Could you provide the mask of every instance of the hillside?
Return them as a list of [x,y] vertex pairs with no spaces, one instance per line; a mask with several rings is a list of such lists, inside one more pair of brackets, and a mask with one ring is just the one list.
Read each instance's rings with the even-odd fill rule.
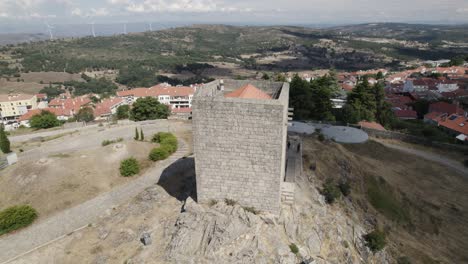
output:
[[448,59],[460,54],[468,54],[468,26],[433,26],[398,24],[368,24],[325,29],[319,29],[285,26],[257,27],[240,27],[220,25],[196,25],[189,27],[182,27],[157,31],[95,38],[89,37],[36,42],[10,47],[5,47],[0,50],[3,54],[19,61],[18,67],[24,72],[33,71],[65,71],[76,74],[87,69],[118,69],[135,62],[155,70],[173,71],[176,65],[197,62],[213,62],[231,63],[253,71],[265,70],[280,71],[320,68],[335,68],[345,70],[357,70],[382,67],[398,68],[401,62],[419,59]]
[[[468,198],[465,191],[468,184],[467,178],[437,164],[429,164],[426,160],[391,149],[373,141],[357,145],[342,145],[327,141],[322,143],[314,137],[306,137],[304,141],[304,161],[305,173],[297,182],[294,206],[284,205],[280,217],[276,219],[266,214],[258,214],[248,208],[224,201],[214,201],[210,204],[197,204],[189,197],[196,197],[193,158],[179,160],[171,174],[165,175],[160,181],[124,205],[106,211],[101,220],[19,259],[13,263],[59,262],[72,263],[78,259],[85,263],[273,263],[294,264],[314,260],[318,263],[372,263],[376,264],[395,263],[440,263],[465,263],[468,258],[466,251],[468,236],[465,227],[467,223],[466,214]],[[327,205],[321,192],[323,183],[331,178],[337,181],[345,179],[350,182],[351,194]],[[363,235],[378,227],[387,232],[387,245],[384,251],[373,253],[366,247]],[[144,247],[139,240],[144,233],[151,234],[152,244]],[[299,251],[295,255],[290,247],[294,243]],[[317,166],[315,171],[309,169],[313,163]]]

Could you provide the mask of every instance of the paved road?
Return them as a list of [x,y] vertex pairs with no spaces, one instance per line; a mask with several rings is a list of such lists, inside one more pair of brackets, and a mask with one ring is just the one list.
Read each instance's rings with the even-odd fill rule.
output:
[[129,200],[150,186],[157,183],[161,174],[165,168],[188,153],[188,148],[185,142],[179,141],[180,146],[176,153],[166,160],[160,162],[154,167],[138,178],[124,185],[119,186],[108,192],[100,195],[75,207],[63,211],[47,219],[41,219],[28,228],[24,229],[17,233],[0,237],[0,263],[5,263],[15,257],[37,247],[95,221],[107,210]]
[[302,145],[301,140],[298,136],[297,138],[291,136],[288,139],[287,160],[286,171],[285,182],[295,182],[301,176],[302,170]]
[[463,166],[460,162],[450,159],[444,157],[436,154],[406,147],[399,145],[397,145],[386,143],[379,141],[381,143],[387,147],[399,150],[408,153],[421,157],[425,159],[439,163],[455,170],[463,175],[468,176],[468,169]]

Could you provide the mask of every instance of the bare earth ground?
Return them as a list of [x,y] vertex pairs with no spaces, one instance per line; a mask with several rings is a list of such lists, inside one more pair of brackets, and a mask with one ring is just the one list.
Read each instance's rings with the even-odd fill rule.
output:
[[[330,177],[337,179],[344,177],[351,179],[352,189],[351,197],[332,206],[326,206],[321,209],[340,214],[339,207],[349,216],[358,215],[363,219],[361,224],[368,226],[379,226],[385,229],[389,234],[388,252],[395,256],[409,256],[412,263],[465,263],[467,258],[466,252],[468,237],[466,216],[468,200],[465,189],[468,185],[468,180],[455,172],[442,166],[413,155],[391,149],[372,141],[357,145],[341,145],[331,142],[320,142],[312,137],[304,139],[304,168],[308,171],[311,164],[315,163],[317,167],[315,173],[305,172],[315,184],[315,188],[321,189],[320,183]],[[16,264],[35,263],[134,263],[159,263],[166,251],[168,240],[173,229],[182,204],[172,193],[172,189],[184,184],[179,180],[163,187],[159,185],[149,188],[120,208],[104,212],[101,220],[85,228],[12,262]],[[367,202],[366,191],[369,185],[368,177],[381,177],[381,184],[392,190],[393,198],[410,213],[410,223],[390,221]],[[139,242],[139,238],[144,231],[152,234],[153,245],[145,247]],[[322,245],[321,252],[333,252],[341,248],[341,243],[328,247]],[[325,216],[321,213],[312,216],[324,226],[325,219],[319,220]],[[301,205],[308,194],[299,193],[302,198],[296,198]]]
[[21,79],[24,79],[25,82],[38,83],[42,82],[47,85],[50,82],[62,82],[75,80],[78,81],[83,81],[80,74],[72,74],[64,72],[30,72],[28,73],[22,73],[21,75]]
[[[468,263],[468,216],[468,195],[466,191],[468,187],[468,178],[458,172],[438,163],[399,150],[386,147],[379,143],[372,141],[362,144],[339,145],[331,142],[322,143],[309,137],[305,142],[305,167],[309,168],[308,161],[315,161],[317,165],[317,176],[324,181],[326,178],[349,179],[352,185],[352,199],[362,210],[362,214],[366,220],[388,231],[391,242],[388,248],[393,254],[410,257],[412,263]],[[382,208],[379,210],[369,203],[370,191],[378,189],[383,196],[379,201]]]
[[120,160],[130,157],[135,157],[147,167],[147,155],[155,145],[148,142],[127,141],[118,144],[87,150],[50,155],[34,162],[24,162],[20,161],[17,165],[9,167],[3,171],[0,180],[0,209],[17,204],[29,204],[36,208],[42,217],[46,217],[56,212],[83,202],[103,192],[108,191],[114,187],[134,179],[121,177],[119,171]]
[[[0,240],[0,246],[10,240],[16,241],[21,235],[27,235],[31,241],[18,247],[14,253],[3,247],[5,255],[0,252],[0,258],[10,258],[31,249],[30,244],[36,246],[54,239],[65,232],[69,232],[94,220],[89,218],[103,214],[102,207],[107,209],[114,205],[133,197],[147,186],[156,181],[164,167],[180,157],[190,154],[186,144],[181,140],[180,151],[164,161],[155,163],[148,161],[148,154],[157,144],[149,142],[153,134],[160,131],[172,131],[178,138],[191,142],[190,122],[161,120],[148,122],[100,127],[95,126],[85,129],[68,133],[61,133],[67,130],[47,131],[48,136],[42,138],[38,141],[36,136],[22,135],[11,139],[25,138],[28,142],[14,141],[14,149],[24,148],[24,152],[19,153],[19,162],[1,171],[0,180],[0,210],[8,206],[19,204],[30,204],[39,211],[39,218],[32,226],[13,234],[2,236]],[[120,160],[133,156],[139,160],[142,169],[139,175],[128,178],[121,177],[119,171]],[[146,142],[137,142],[132,139],[135,127],[143,129],[146,136]],[[122,137],[126,141],[102,147],[101,142],[106,139],[114,139]],[[75,219],[72,214],[78,214],[76,223],[67,218]],[[57,226],[56,221],[64,221]],[[53,228],[49,232],[43,228]],[[45,233],[51,238],[44,238]],[[91,205],[98,202],[99,206]],[[83,214],[83,210],[88,213]]]
[[[46,86],[46,84],[41,84],[33,82],[25,82],[7,81],[6,79],[0,78],[0,93],[3,94],[7,94],[11,92],[22,93],[31,94],[35,94],[39,92],[40,90]],[[14,79],[9,79],[12,80]]]
[[[129,157],[135,157],[140,161],[143,175],[145,169],[151,165],[147,158],[151,149],[158,145],[149,142],[153,133],[170,130],[177,136],[191,144],[191,132],[186,122],[159,120],[152,124],[140,124],[119,126],[93,127],[81,130],[59,130],[47,131],[50,135],[39,139],[32,138],[27,141],[20,142],[12,141],[12,149],[18,153],[19,159],[18,163],[3,170],[0,179],[0,209],[16,204],[30,204],[39,211],[42,218],[64,209],[76,205],[111,189],[116,186],[129,182],[133,179],[121,177],[119,171],[120,161]],[[135,126],[144,130],[146,137],[146,142],[138,142],[133,140]],[[114,140],[121,137],[126,141],[104,147],[100,144],[105,140]],[[27,138],[27,134],[15,138]],[[19,152],[20,148],[24,152]]]

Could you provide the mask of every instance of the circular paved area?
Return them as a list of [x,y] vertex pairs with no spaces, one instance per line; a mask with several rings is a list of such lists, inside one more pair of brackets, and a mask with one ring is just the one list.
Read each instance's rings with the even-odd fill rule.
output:
[[299,122],[293,121],[291,126],[288,129],[289,132],[301,133],[302,134],[314,134],[316,129],[321,129],[321,132],[326,138],[335,140],[336,142],[343,143],[362,143],[367,141],[368,137],[367,133],[360,129],[355,128],[351,127],[341,126],[335,126],[326,124],[308,123]]

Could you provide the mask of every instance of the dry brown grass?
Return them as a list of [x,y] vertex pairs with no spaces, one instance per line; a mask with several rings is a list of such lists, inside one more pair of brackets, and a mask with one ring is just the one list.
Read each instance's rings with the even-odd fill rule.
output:
[[145,142],[130,141],[123,143],[124,147],[118,148],[114,145],[83,151],[62,153],[50,155],[41,161],[28,162],[20,160],[18,164],[8,167],[2,171],[0,179],[0,209],[15,204],[30,204],[37,209],[42,218],[54,213],[81,203],[111,189],[115,186],[131,181],[132,178],[120,177],[119,166],[121,160],[133,156],[142,162],[141,176],[149,167],[147,156],[153,144]]
[[[437,260],[447,263],[466,263],[468,259],[468,227],[468,219],[465,215],[468,210],[468,196],[466,190],[468,186],[468,178],[452,170],[421,158],[388,148],[374,141],[363,144],[349,145],[341,145],[330,142],[323,143],[309,137],[305,142],[305,168],[308,168],[314,160],[317,164],[316,176],[322,181],[330,177],[337,180],[345,176],[352,181],[352,202],[362,209],[361,214],[363,219],[377,219],[377,224],[389,231],[391,242],[388,249],[396,257],[406,255],[410,257],[413,263],[430,263]],[[372,205],[369,201],[371,193],[376,200]]]
[[39,83],[42,81],[44,84],[48,84],[50,82],[62,82],[76,80],[76,81],[80,81],[84,80],[82,79],[80,74],[72,74],[64,72],[31,72],[27,73],[22,73],[20,78],[25,80],[25,82],[35,83]]
[[8,81],[5,79],[0,78],[0,94],[6,94],[12,92],[21,93],[32,94],[36,94],[46,85],[33,82],[17,82],[12,80],[17,80],[12,78]]

